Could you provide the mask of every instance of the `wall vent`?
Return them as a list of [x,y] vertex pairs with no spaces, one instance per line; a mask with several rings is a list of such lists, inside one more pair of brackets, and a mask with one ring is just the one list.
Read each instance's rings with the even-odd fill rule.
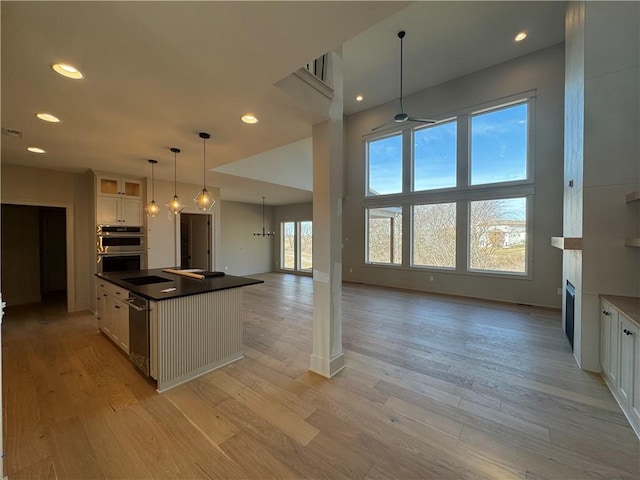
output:
[[2,135],[4,135],[17,138],[22,138],[23,135],[21,130],[6,128],[2,127],[1,130]]

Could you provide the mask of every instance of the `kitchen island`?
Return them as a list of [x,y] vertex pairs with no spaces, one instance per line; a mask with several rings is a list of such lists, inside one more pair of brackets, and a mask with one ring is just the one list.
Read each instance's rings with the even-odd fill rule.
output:
[[[131,357],[132,361],[145,371],[140,364],[148,361],[148,375],[157,382],[157,391],[162,392],[191,379],[242,358],[243,354],[242,287],[262,283],[262,280],[214,273],[209,277],[198,279],[166,272],[160,269],[138,271],[102,273],[97,274],[98,305],[96,313],[99,328]],[[142,309],[135,302],[136,297],[148,303],[148,326],[146,338],[141,338],[140,329],[129,324],[130,310],[132,319]],[[148,359],[141,359],[140,341],[148,346]]]

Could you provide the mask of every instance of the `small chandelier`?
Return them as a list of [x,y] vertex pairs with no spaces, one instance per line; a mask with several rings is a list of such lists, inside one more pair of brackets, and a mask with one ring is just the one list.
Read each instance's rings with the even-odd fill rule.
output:
[[203,211],[207,211],[211,209],[215,203],[213,197],[206,187],[206,140],[210,138],[210,134],[204,132],[200,132],[199,135],[203,140],[203,186],[202,190],[198,193],[194,199],[194,201],[198,209]]
[[253,233],[254,236],[259,236],[263,237],[274,236],[276,232],[267,232],[265,229],[265,198],[267,197],[261,197],[262,199],[262,231],[260,232]]
[[156,163],[157,165],[157,160],[150,159],[147,161],[151,164],[152,172],[152,200],[147,204],[145,208],[146,214],[150,217],[154,217],[160,212],[160,208],[157,204],[154,199],[155,198],[154,191],[154,167]]
[[184,208],[184,206],[177,195],[177,159],[176,154],[180,153],[180,149],[173,147],[169,150],[174,153],[174,195],[170,202],[166,205],[169,211],[175,215],[179,214]]

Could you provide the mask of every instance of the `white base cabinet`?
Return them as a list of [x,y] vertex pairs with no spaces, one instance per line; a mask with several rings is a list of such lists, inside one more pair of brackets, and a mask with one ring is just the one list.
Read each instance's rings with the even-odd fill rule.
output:
[[[637,435],[640,439],[640,325],[625,313],[625,308],[620,309],[619,305],[626,306],[626,302],[633,301],[628,297],[609,297],[601,300],[601,363],[604,379]],[[619,303],[614,300],[617,298],[623,299]]]
[[99,329],[105,333],[108,337],[128,355],[129,353],[129,306],[126,301],[129,295],[128,291],[107,282],[97,281],[97,301],[96,316]]

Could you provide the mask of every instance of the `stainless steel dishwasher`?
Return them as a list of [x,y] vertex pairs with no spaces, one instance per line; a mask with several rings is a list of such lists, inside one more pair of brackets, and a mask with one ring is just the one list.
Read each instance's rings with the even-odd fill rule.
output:
[[149,328],[149,305],[146,299],[130,292],[128,301],[129,305],[129,336],[130,358],[133,363],[147,376],[149,376],[150,369]]

